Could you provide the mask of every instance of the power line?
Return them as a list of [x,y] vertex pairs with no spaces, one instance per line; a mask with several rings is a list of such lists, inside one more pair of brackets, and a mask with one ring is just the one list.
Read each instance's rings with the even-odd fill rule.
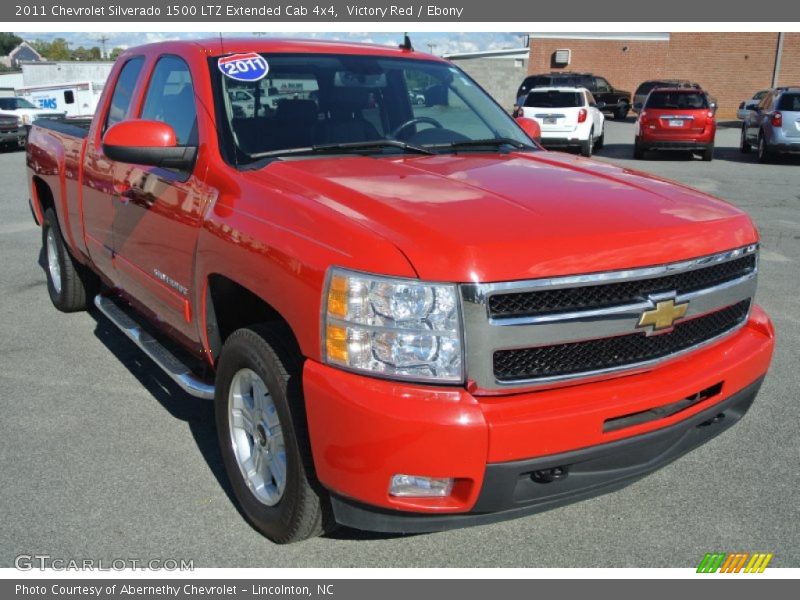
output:
[[107,59],[106,48],[106,42],[110,40],[110,38],[106,36],[102,35],[97,38],[97,39],[101,44],[101,58],[105,59],[106,57]]

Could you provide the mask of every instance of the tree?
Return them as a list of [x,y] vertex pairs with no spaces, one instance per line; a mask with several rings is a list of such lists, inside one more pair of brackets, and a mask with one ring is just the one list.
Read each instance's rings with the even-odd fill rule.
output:
[[119,47],[114,47],[116,48],[113,48],[109,56],[110,60],[116,60],[116,59],[119,55],[121,53],[125,50],[124,49]]
[[23,42],[23,39],[10,32],[0,32],[0,56],[6,56],[18,45]]
[[100,48],[96,46],[88,49],[80,46],[71,53],[71,59],[78,61],[97,61],[101,60],[101,53]]
[[59,37],[49,42],[42,40],[36,40],[30,44],[47,60],[72,60],[72,53],[69,48],[69,44],[66,39]]

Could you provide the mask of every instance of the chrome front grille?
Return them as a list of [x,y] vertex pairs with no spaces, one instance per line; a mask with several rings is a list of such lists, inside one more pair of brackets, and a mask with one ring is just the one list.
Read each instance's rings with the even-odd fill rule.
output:
[[[461,291],[465,328],[467,377],[486,393],[520,391],[577,379],[590,380],[636,370],[643,370],[721,338],[740,327],[746,321],[756,289],[757,269],[757,245],[687,261],[639,269],[517,282],[461,285]],[[683,316],[662,329],[639,326],[643,315],[664,304],[686,306]]]

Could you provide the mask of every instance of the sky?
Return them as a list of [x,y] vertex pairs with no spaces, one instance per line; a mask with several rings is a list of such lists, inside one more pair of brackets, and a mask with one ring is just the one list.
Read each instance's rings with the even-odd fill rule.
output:
[[[522,32],[503,33],[495,32],[469,32],[465,33],[443,32],[409,32],[414,47],[418,50],[440,55],[450,53],[470,52],[511,48],[522,47]],[[214,37],[214,33],[204,32],[196,33],[142,32],[127,33],[123,32],[111,32],[103,34],[98,32],[85,33],[75,32],[15,32],[22,38],[29,41],[39,39],[48,41],[61,36],[71,43],[71,48],[101,46],[99,39],[102,34],[107,37],[106,48],[109,53],[114,46],[124,48],[141,44],[171,39],[186,39]],[[397,32],[385,33],[353,32],[324,33],[316,32],[287,32],[273,33],[268,32],[259,34],[254,33],[249,35],[262,35],[266,37],[294,37],[395,45],[402,41],[402,34]],[[239,37],[248,35],[227,33],[223,37]]]

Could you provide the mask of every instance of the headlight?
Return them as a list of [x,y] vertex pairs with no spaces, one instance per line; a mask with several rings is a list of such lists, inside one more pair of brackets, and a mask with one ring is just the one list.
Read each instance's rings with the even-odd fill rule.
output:
[[18,116],[17,119],[17,126],[20,127],[24,126],[25,125],[25,121],[23,116]]
[[24,114],[23,116],[22,114],[22,121],[24,125],[31,125],[33,121],[34,120],[32,115],[28,114]]
[[410,279],[399,279],[365,274],[334,268],[330,272],[323,300],[323,356],[329,364],[390,378],[457,383],[463,382],[461,327],[457,290],[455,284],[432,284]]

